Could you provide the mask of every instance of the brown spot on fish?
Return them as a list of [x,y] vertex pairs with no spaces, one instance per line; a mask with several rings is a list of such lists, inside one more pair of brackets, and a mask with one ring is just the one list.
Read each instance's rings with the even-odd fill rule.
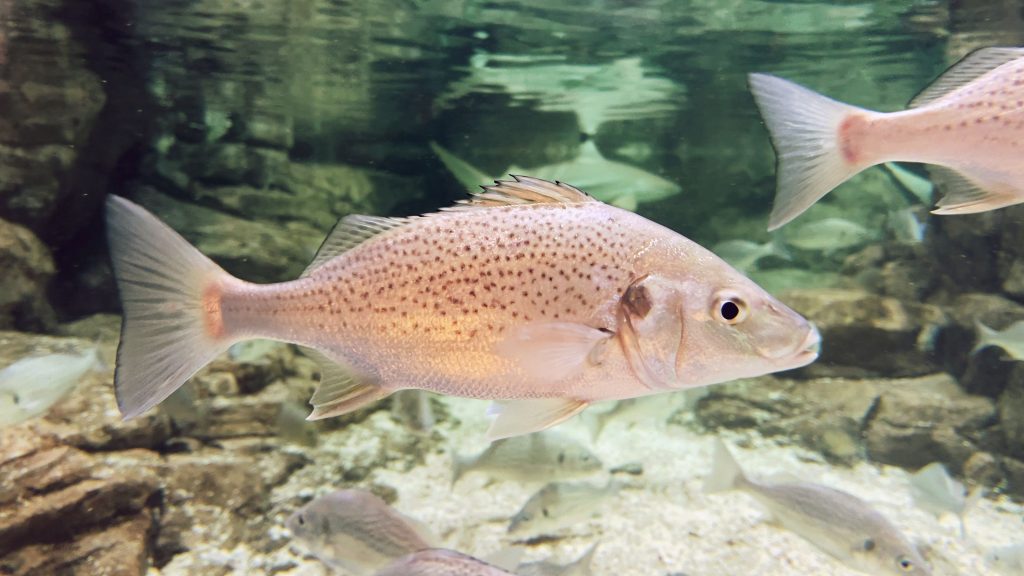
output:
[[649,292],[646,287],[641,284],[644,278],[641,278],[626,289],[623,299],[623,304],[630,315],[639,318],[644,318],[650,311],[653,306]]
[[849,164],[856,164],[860,157],[860,144],[863,140],[869,126],[869,122],[860,115],[850,115],[841,122],[838,131],[838,140],[843,157]]

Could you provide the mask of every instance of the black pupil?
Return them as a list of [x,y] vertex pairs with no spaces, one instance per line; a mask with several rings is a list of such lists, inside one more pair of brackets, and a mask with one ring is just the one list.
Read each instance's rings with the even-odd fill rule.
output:
[[726,320],[732,320],[736,318],[739,314],[739,308],[736,303],[731,301],[727,301],[721,304],[721,313],[722,317]]

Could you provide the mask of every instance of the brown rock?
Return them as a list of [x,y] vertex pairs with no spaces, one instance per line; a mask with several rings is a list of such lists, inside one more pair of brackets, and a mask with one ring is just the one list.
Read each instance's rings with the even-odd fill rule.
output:
[[39,331],[54,324],[55,316],[45,296],[47,288],[55,272],[55,267],[48,249],[30,230],[19,225],[0,219],[0,268],[3,272],[0,276],[0,328],[14,328]]
[[989,398],[966,395],[951,377],[944,373],[921,378],[890,382],[881,389],[877,408],[864,428],[869,458],[881,462],[915,470],[933,461],[945,462],[955,471],[961,470],[964,464],[978,450],[978,444],[988,444],[996,423],[995,403]]
[[785,302],[817,325],[822,335],[822,349],[820,359],[801,372],[811,376],[837,376],[856,377],[873,376],[896,377],[917,376],[935,372],[938,368],[935,359],[919,341],[937,327],[945,325],[947,319],[942,310],[935,306],[880,296],[857,290],[824,289],[820,290],[795,290],[784,294],[782,298]]

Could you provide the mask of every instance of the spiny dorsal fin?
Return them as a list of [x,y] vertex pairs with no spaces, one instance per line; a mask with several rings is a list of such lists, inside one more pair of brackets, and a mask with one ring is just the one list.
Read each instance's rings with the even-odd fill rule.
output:
[[951,67],[941,75],[932,83],[910,101],[908,108],[914,108],[922,106],[937,100],[963,86],[990,71],[1008,62],[1024,57],[1024,48],[1004,47],[990,47],[973,51]]
[[596,201],[584,192],[568,184],[519,175],[512,175],[513,181],[495,181],[494,185],[484,186],[482,191],[475,194],[470,199],[461,201],[454,206],[442,209],[448,211],[474,208],[532,204],[539,203],[566,203],[571,204]]
[[313,260],[306,268],[301,277],[305,277],[328,261],[372,237],[408,223],[411,218],[394,218],[360,215],[351,215],[343,218],[338,222],[326,238],[318,250]]

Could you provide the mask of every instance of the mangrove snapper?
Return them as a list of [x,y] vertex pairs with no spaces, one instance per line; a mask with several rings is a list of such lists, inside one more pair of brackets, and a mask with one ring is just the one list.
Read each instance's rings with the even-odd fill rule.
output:
[[832,217],[804,224],[788,237],[787,241],[790,245],[805,250],[820,251],[828,254],[836,251],[849,249],[861,246],[871,240],[875,236],[872,232],[860,224],[841,218]]
[[100,370],[103,365],[98,355],[98,350],[93,349],[80,354],[56,353],[21,359],[0,371],[0,427],[16,424],[44,414],[61,399],[91,370]]
[[911,101],[907,111],[888,113],[875,112],[838,102],[781,78],[763,74],[751,74],[748,82],[771,136],[777,155],[777,192],[768,227],[771,231],[789,222],[838,185],[869,166],[894,161],[919,162],[939,167],[931,171],[945,191],[934,214],[962,214],[986,211],[1024,202],[1024,165],[1020,161],[1019,141],[1024,133],[1024,48],[984,48],[967,55]]
[[944,465],[938,462],[934,462],[924,467],[910,477],[910,487],[912,496],[916,504],[923,509],[937,516],[947,513],[955,515],[959,519],[961,536],[965,538],[966,532],[964,516],[969,507],[980,497],[980,491],[976,491],[969,496],[963,484],[950,477]]
[[979,321],[975,319],[975,326],[977,334],[977,341],[971,352],[973,355],[985,347],[996,346],[1001,348],[1017,361],[1024,361],[1024,321],[1016,321],[1008,327],[1000,331],[990,328]]
[[818,356],[819,333],[810,323],[701,246],[636,214],[598,202],[572,186],[523,176],[488,187],[472,198],[441,212],[413,218],[346,217],[337,225],[306,272],[298,280],[268,285],[250,284],[229,275],[146,210],[115,195],[107,199],[108,239],[124,312],[115,383],[117,402],[126,419],[136,416],[163,400],[197,371],[236,342],[253,338],[279,339],[314,349],[321,363],[322,380],[311,399],[313,420],[353,411],[407,387],[493,401],[491,440],[545,429],[570,418],[594,401],[627,398],[700,386],[805,366]]
[[466,473],[474,471],[486,472],[497,479],[525,482],[578,478],[603,470],[603,465],[599,458],[584,446],[569,437],[557,432],[548,431],[536,434],[514,437],[493,442],[480,454],[468,457],[453,456],[453,484]]
[[406,556],[397,560],[387,567],[377,573],[376,576],[515,576],[514,574],[475,558],[455,551],[440,549],[431,549],[417,552]]
[[361,490],[352,489],[338,491],[316,498],[292,514],[285,523],[294,538],[328,566],[358,574],[369,574],[384,567],[397,558],[431,547],[432,537],[415,522],[396,511],[374,494]]
[[716,439],[713,471],[705,481],[704,492],[709,493],[738,489],[746,491],[757,499],[781,525],[802,537],[847,565],[872,576],[929,576],[931,572],[917,550],[896,527],[864,501],[850,494],[821,485],[805,482],[770,484],[749,480],[724,443]]

